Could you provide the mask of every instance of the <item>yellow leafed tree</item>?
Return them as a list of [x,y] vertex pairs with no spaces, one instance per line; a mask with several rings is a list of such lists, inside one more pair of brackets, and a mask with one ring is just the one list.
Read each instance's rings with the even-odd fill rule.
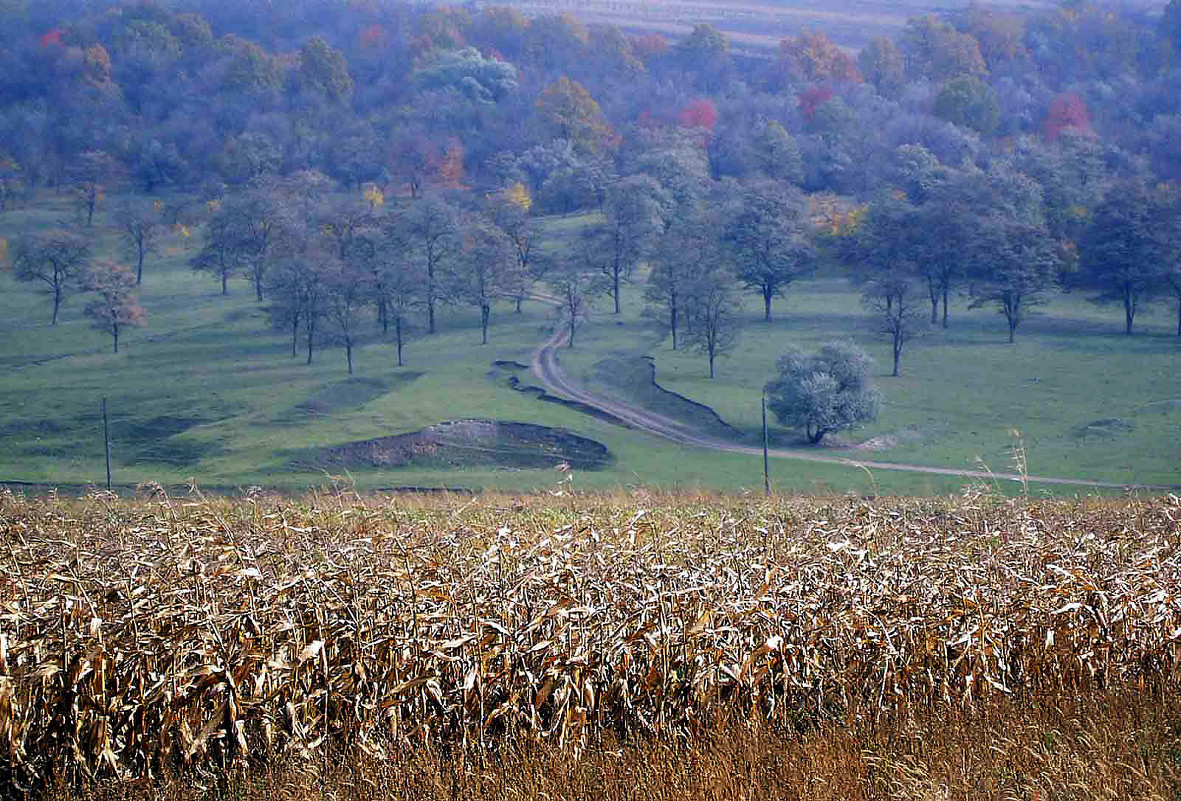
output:
[[505,197],[511,203],[517,206],[526,212],[530,210],[533,203],[529,190],[520,182],[516,182],[508,187],[505,191]]
[[370,206],[371,210],[376,210],[384,205],[385,201],[385,195],[381,188],[374,184],[367,184],[363,191],[363,197]]

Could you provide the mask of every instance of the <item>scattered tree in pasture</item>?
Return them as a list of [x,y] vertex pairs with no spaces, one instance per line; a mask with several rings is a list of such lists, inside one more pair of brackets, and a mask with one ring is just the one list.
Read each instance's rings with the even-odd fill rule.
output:
[[715,263],[714,267],[699,274],[689,287],[687,310],[690,320],[685,336],[685,342],[691,348],[707,357],[710,379],[715,378],[715,363],[717,358],[730,352],[737,341],[740,325],[739,306],[730,274]]
[[989,305],[995,306],[1007,319],[1010,343],[1014,342],[1017,328],[1033,309],[1047,303],[1049,291],[1055,286],[1060,261],[1053,240],[1044,226],[992,219],[982,232],[978,263],[972,273],[973,308]]
[[1152,189],[1139,180],[1114,186],[1097,208],[1080,244],[1080,268],[1074,279],[1076,284],[1099,293],[1093,298],[1097,303],[1121,303],[1125,314],[1125,335],[1133,334],[1135,316],[1144,302],[1158,286],[1161,275],[1160,240],[1154,233],[1161,220],[1157,216],[1159,205]]
[[603,278],[604,252],[597,246],[598,240],[585,228],[575,246],[570,258],[558,259],[547,279],[559,297],[561,313],[568,328],[567,347],[574,348],[575,336],[578,327],[586,317],[590,304],[595,298],[605,293],[607,288]]
[[20,282],[35,282],[52,300],[52,312],[51,325],[57,325],[60,308],[66,297],[80,287],[89,262],[91,251],[89,240],[76,232],[60,229],[55,229],[42,233],[26,235],[19,240],[12,259],[14,277]]
[[371,274],[351,261],[334,258],[322,262],[324,270],[323,282],[325,290],[325,317],[332,326],[335,340],[345,348],[348,374],[352,375],[354,371],[353,356],[362,322],[371,302]]
[[893,376],[898,376],[901,356],[905,344],[923,332],[926,327],[921,310],[921,302],[915,282],[919,264],[924,255],[923,222],[919,211],[903,197],[887,194],[880,197],[871,204],[856,230],[842,241],[844,260],[855,268],[854,279],[863,285],[863,303],[871,314],[871,326],[875,332],[887,334],[891,339],[893,359]]
[[144,262],[147,257],[158,253],[158,243],[161,230],[158,219],[159,215],[153,206],[128,202],[121,204],[116,214],[116,218],[122,247],[126,254],[133,259],[136,266],[136,286],[142,284]]
[[438,305],[444,300],[448,274],[458,254],[461,243],[459,210],[436,194],[422,198],[401,214],[394,222],[409,258],[417,262],[426,278],[423,294],[427,315],[427,334],[436,334],[436,314]]
[[487,222],[479,222],[466,228],[465,244],[456,295],[478,309],[481,315],[482,344],[488,344],[488,333],[492,304],[497,299],[511,296],[513,288],[519,287],[521,282],[515,277],[518,261],[512,241],[499,227]]
[[552,262],[538,246],[539,229],[529,214],[532,200],[526,187],[518,181],[488,197],[485,206],[485,216],[505,234],[512,246],[516,261],[515,269],[510,273],[515,285],[509,290],[517,313],[521,313],[523,302],[535,284],[543,279]]
[[267,269],[275,258],[281,255],[286,244],[285,240],[292,235],[296,226],[285,198],[271,186],[259,183],[240,194],[231,195],[222,201],[210,224],[210,234],[224,236],[236,261],[243,266],[247,278],[255,287],[257,301],[263,301]]
[[88,292],[96,294],[97,298],[86,305],[84,309],[85,315],[91,318],[96,329],[105,332],[113,338],[113,353],[118,353],[120,333],[128,326],[144,326],[145,314],[132,290],[136,285],[135,277],[129,268],[104,259],[88,269],[85,278],[85,287]]
[[[1172,294],[1177,303],[1177,335],[1181,338],[1181,187],[1174,184],[1162,189],[1159,201],[1160,214],[1157,222],[1158,226],[1155,232],[1164,287]],[[1181,6],[1177,12],[1181,17]]]
[[87,228],[93,224],[93,217],[98,206],[105,198],[105,191],[114,178],[118,164],[114,157],[103,151],[82,152],[70,166],[69,175],[75,202],[80,217],[84,215]]
[[640,175],[624,179],[609,187],[604,208],[605,224],[596,232],[608,257],[601,265],[608,282],[608,291],[613,301],[615,314],[621,313],[621,289],[623,282],[629,280],[635,268],[646,252],[653,238],[660,229],[662,220],[662,209],[668,205],[669,199],[658,182],[648,176]]
[[372,242],[372,232],[376,222],[372,206],[361,197],[351,197],[333,202],[323,203],[312,218],[315,222],[321,234],[333,241],[333,248],[337,258],[343,261],[366,258]]
[[770,322],[773,298],[782,297],[791,283],[812,273],[815,266],[805,203],[802,194],[789,184],[764,179],[734,187],[734,197],[728,210],[724,236],[731,251],[737,276],[744,286],[758,293],[764,302],[764,320]]
[[291,330],[292,336],[292,357],[295,357],[301,336],[306,346],[307,364],[311,366],[315,346],[321,333],[321,325],[328,313],[328,277],[334,260],[324,252],[306,251],[289,255],[279,260],[274,271],[267,274],[267,296],[269,300],[266,310],[274,327]]
[[679,337],[691,300],[690,293],[697,276],[707,271],[719,258],[715,228],[708,219],[696,216],[678,218],[659,237],[649,260],[651,268],[645,289],[646,313],[655,318],[671,336],[673,350],[677,350],[682,343]]
[[873,330],[888,337],[891,342],[893,363],[892,376],[897,378],[900,367],[900,358],[906,344],[926,332],[927,326],[921,307],[922,302],[910,275],[905,273],[897,274],[879,274],[869,281],[863,295],[863,302],[871,314],[871,326]]
[[848,341],[827,342],[817,353],[809,354],[793,346],[777,360],[778,377],[765,386],[769,407],[783,426],[802,429],[811,445],[819,444],[827,434],[860,426],[876,419],[879,403],[878,392],[872,387],[873,361],[861,348]]
[[424,307],[421,290],[425,282],[419,264],[394,253],[378,258],[379,269],[374,284],[374,291],[384,311],[383,334],[392,332],[396,349],[398,367],[404,366],[404,348],[414,330],[413,319]]
[[206,240],[202,248],[190,261],[191,268],[196,271],[209,273],[221,281],[222,296],[228,295],[228,281],[240,268],[234,231],[227,216],[215,215],[209,222],[206,232]]

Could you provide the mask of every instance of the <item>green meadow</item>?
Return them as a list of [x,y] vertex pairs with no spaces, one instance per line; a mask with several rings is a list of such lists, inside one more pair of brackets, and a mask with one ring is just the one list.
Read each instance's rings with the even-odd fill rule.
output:
[[[762,491],[762,460],[679,446],[524,391],[536,382],[523,367],[557,322],[556,311],[540,301],[527,302],[519,315],[506,303],[494,309],[489,345],[480,346],[478,312],[461,307],[444,309],[436,336],[416,332],[406,349],[406,366],[398,369],[393,347],[375,328],[356,354],[356,374],[348,377],[343,350],[324,344],[309,367],[302,351],[292,359],[289,335],[272,330],[249,285],[237,279],[223,298],[217,281],[187,267],[201,233],[186,239],[173,232],[147,266],[140,299],[149,316],[146,327],[128,332],[113,355],[109,337],[89,327],[81,295],[67,299],[59,326],[49,326],[50,303],[31,286],[0,278],[0,481],[80,488],[105,482],[101,402],[108,399],[114,483],[127,488],[145,482],[230,489],[258,486],[294,491],[335,482],[367,489],[422,487],[550,491],[647,485]],[[704,357],[672,348],[641,311],[642,275],[627,287],[619,319],[600,301],[579,332],[578,348],[562,352],[562,365],[583,385],[748,443],[759,442],[760,387],[773,375],[775,359],[789,343],[807,348],[837,337],[853,338],[878,358],[883,409],[875,425],[841,436],[825,450],[835,456],[967,469],[1011,470],[1014,445],[1024,446],[1031,474],[1127,483],[1181,484],[1181,341],[1172,332],[1172,313],[1162,305],[1146,311],[1137,336],[1123,337],[1117,313],[1072,296],[1058,297],[1008,345],[1000,316],[954,305],[951,326],[908,345],[899,379],[886,376],[888,349],[870,330],[856,290],[836,276],[798,284],[776,305],[774,322],[764,324],[755,298],[745,305],[739,345],[719,362],[718,379],[708,380]],[[575,434],[605,445],[614,457],[604,469],[565,472],[514,465],[512,446],[477,460],[415,459],[401,466],[333,465],[318,457],[331,448],[419,431],[439,422],[470,419],[525,422]],[[960,479],[776,459],[771,468],[775,487],[786,492],[943,493],[962,487]],[[13,244],[21,233],[57,225],[71,213],[64,197],[46,194],[36,204],[0,215],[0,235]],[[91,230],[99,256],[118,257],[117,240],[102,211]],[[553,251],[578,231],[581,219],[544,219]],[[773,443],[795,447],[798,439],[772,422]]]

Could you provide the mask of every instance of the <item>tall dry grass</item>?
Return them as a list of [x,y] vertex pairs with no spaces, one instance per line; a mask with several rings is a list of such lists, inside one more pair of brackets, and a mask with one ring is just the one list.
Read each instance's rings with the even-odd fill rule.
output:
[[1178,784],[1178,643],[1181,638],[1181,499],[1014,503],[976,496],[937,501],[565,495],[559,498],[365,499],[323,494],[294,504],[277,499],[120,501],[102,494],[78,503],[0,496],[4,551],[0,556],[0,776],[10,794],[199,796],[210,791],[252,798],[300,797],[298,791],[353,797],[920,797],[1164,797]]

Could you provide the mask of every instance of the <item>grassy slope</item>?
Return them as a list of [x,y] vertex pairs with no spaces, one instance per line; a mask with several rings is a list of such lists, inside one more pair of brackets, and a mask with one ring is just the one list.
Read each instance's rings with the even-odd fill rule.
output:
[[[761,485],[761,466],[754,460],[730,455],[686,454],[684,448],[613,426],[555,404],[538,402],[489,377],[492,360],[505,359],[528,363],[533,347],[546,337],[554,321],[550,308],[530,303],[519,317],[503,306],[494,313],[491,345],[480,348],[477,316],[459,308],[441,315],[442,332],[432,340],[418,339],[406,347],[407,368],[397,369],[391,345],[372,340],[356,354],[357,376],[348,380],[342,350],[322,350],[311,368],[289,355],[289,339],[270,330],[248,284],[232,281],[230,297],[221,297],[216,280],[190,272],[180,238],[169,238],[164,255],[147,264],[141,299],[149,315],[148,327],[126,334],[119,355],[109,353],[110,339],[88,327],[79,296],[66,302],[59,327],[48,326],[48,304],[29,288],[4,278],[0,306],[0,479],[52,484],[100,483],[104,477],[99,399],[109,396],[116,483],[130,484],[148,480],[177,484],[194,477],[202,485],[244,486],[258,484],[296,489],[327,481],[323,474],[293,471],[288,462],[308,449],[415,430],[442,420],[476,417],[526,421],[564,428],[605,443],[618,457],[614,469],[575,476],[577,486],[615,486],[638,483],[737,488]],[[419,485],[528,489],[552,486],[563,476],[550,470],[455,469],[448,471],[409,469],[364,472],[353,476],[361,487]],[[802,490],[870,487],[864,475],[849,468],[803,466],[781,473],[780,486]],[[36,206],[0,216],[0,235],[13,239],[22,232],[53,225],[69,211],[61,198],[47,197]],[[928,482],[902,477],[887,486],[897,491],[946,490],[956,482]],[[94,228],[103,255],[116,255],[114,239],[100,213]]]
[[[1019,330],[1017,344],[1008,345],[1003,318],[989,309],[967,310],[964,302],[953,302],[950,327],[907,345],[900,378],[889,377],[889,345],[870,331],[857,291],[836,278],[801,283],[775,304],[772,323],[762,322],[761,300],[747,296],[743,316],[744,330],[732,354],[718,360],[718,377],[710,381],[704,356],[685,350],[676,351],[640,315],[639,287],[632,288],[620,320],[601,301],[579,335],[579,348],[562,356],[564,366],[587,385],[632,401],[641,395],[635,386],[618,385],[600,365],[605,353],[622,358],[654,357],[659,385],[711,407],[751,442],[759,440],[761,387],[773,374],[776,359],[790,343],[808,349],[835,338],[852,338],[875,355],[884,402],[878,423],[838,438],[852,444],[876,437],[892,438],[894,446],[872,451],[846,451],[852,457],[965,469],[1011,470],[1015,430],[1022,432],[1030,473],[1118,482],[1176,484],[1181,481],[1177,457],[1181,444],[1181,339],[1176,337],[1171,309],[1151,305],[1137,320],[1138,334],[1125,338],[1118,310],[1096,306],[1077,296],[1061,295]],[[787,447],[801,444],[796,433],[773,429],[773,440]],[[657,410],[675,414],[672,405]]]
[[[554,323],[553,311],[534,302],[519,317],[506,307],[495,310],[491,345],[479,348],[476,316],[461,309],[444,312],[440,335],[409,344],[406,369],[395,368],[392,346],[374,339],[357,352],[357,377],[348,380],[341,350],[322,350],[311,368],[290,357],[287,337],[270,332],[247,284],[233,281],[229,298],[220,297],[216,281],[188,270],[180,238],[172,238],[167,253],[147,266],[142,297],[150,325],[129,334],[118,357],[109,353],[110,340],[87,326],[80,297],[66,303],[61,326],[49,327],[47,302],[5,278],[0,307],[0,479],[53,483],[101,482],[103,475],[99,399],[109,396],[117,483],[198,481],[202,485],[303,487],[325,481],[325,475],[293,470],[289,462],[313,448],[416,430],[441,420],[484,417],[559,426],[606,444],[618,458],[613,469],[576,475],[575,485],[606,487],[637,483],[734,488],[761,486],[759,460],[687,449],[515,392],[489,366],[498,358],[525,363]],[[992,314],[954,309],[953,330],[937,333],[905,355],[903,379],[880,379],[887,402],[879,424],[855,437],[895,434],[900,443],[889,451],[854,455],[973,469],[979,456],[996,470],[1008,469],[1009,428],[1020,427],[1028,439],[1031,472],[1124,481],[1177,483],[1172,457],[1181,438],[1181,403],[1181,384],[1174,375],[1179,348],[1163,314],[1145,317],[1145,334],[1126,341],[1112,314],[1077,301],[1055,304],[1050,317],[1031,323],[1014,349],[1003,343],[1003,326]],[[887,351],[867,334],[856,294],[834,280],[803,285],[777,307],[778,319],[766,328],[752,299],[746,310],[750,323],[734,355],[721,361],[718,381],[705,381],[702,357],[672,352],[640,317],[639,288],[629,287],[622,322],[600,309],[579,334],[579,348],[561,357],[569,370],[594,388],[652,402],[652,395],[605,385],[596,364],[608,355],[655,356],[661,385],[715,408],[725,421],[757,440],[758,391],[787,341],[807,346],[837,336],[852,336],[871,346],[884,365]],[[358,472],[358,486],[552,487],[562,476],[549,470],[408,469]],[[872,485],[863,470],[778,461],[773,468],[776,485],[784,489],[868,491]],[[48,196],[38,206],[0,216],[0,237],[47,225],[66,212],[64,201]],[[875,478],[884,492],[943,492],[961,485],[957,480],[877,471]],[[574,236],[583,221],[573,216],[546,221],[552,240]],[[1076,427],[1112,417],[1134,424],[1130,433],[1098,428],[1078,437]],[[114,256],[114,238],[95,221],[101,246]],[[777,442],[792,444],[790,432],[776,432]]]

